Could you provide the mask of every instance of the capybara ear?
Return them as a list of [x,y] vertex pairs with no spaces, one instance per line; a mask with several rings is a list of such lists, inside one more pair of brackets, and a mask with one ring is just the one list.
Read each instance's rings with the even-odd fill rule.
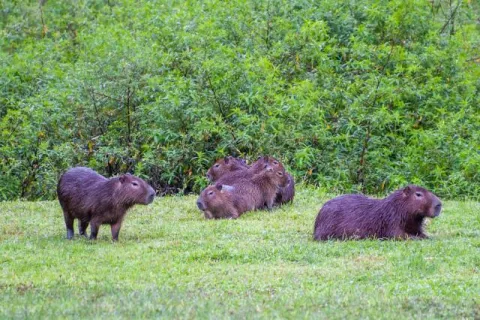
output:
[[406,196],[410,195],[410,194],[412,190],[410,186],[406,186],[403,190],[403,194]]
[[264,156],[263,158],[265,163],[269,163],[267,162],[269,161],[268,156]]
[[225,164],[228,164],[229,160],[229,157],[224,157],[224,160]]
[[258,159],[262,158],[262,156],[258,156],[257,160],[260,160]]
[[222,184],[216,184],[216,189],[221,190],[222,190]]
[[123,174],[125,175],[121,175],[119,178],[119,180],[121,183],[125,183],[127,179],[127,174]]

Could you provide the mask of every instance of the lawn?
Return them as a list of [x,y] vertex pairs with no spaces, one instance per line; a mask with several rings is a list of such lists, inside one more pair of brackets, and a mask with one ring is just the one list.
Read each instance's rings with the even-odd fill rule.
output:
[[426,229],[432,238],[422,241],[345,241],[313,242],[311,236],[315,217],[322,204],[331,197],[312,189],[300,189],[294,204],[273,210],[247,213],[237,220],[206,221],[195,206],[195,196],[157,198],[151,206],[136,206],[128,214],[121,231],[119,243],[112,243],[109,226],[101,226],[98,240],[94,242],[76,236],[73,241],[66,240],[62,212],[57,202],[5,202],[0,204],[0,318],[175,318],[311,318],[315,319],[358,318],[480,318],[480,202],[445,201],[443,213],[437,219],[430,221]]

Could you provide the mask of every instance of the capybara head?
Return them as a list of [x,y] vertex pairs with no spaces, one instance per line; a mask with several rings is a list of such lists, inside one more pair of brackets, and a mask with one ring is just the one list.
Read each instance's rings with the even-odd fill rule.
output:
[[413,185],[410,185],[402,189],[402,196],[405,203],[406,208],[409,213],[432,218],[437,217],[440,213],[442,208],[442,204],[440,200],[431,192],[421,187]]
[[118,177],[118,184],[115,191],[115,201],[128,205],[138,204],[142,204],[146,205],[151,203],[154,199],[155,195],[155,190],[142,179],[127,173]]
[[286,174],[285,170],[282,164],[278,163],[275,167],[273,167],[267,164],[266,167],[262,173],[269,177],[272,182],[278,187],[282,188],[286,186],[288,182],[288,178]]
[[211,181],[216,181],[225,174],[237,170],[248,169],[248,165],[246,164],[244,159],[238,159],[231,156],[228,156],[217,160],[211,168],[207,172],[206,177]]
[[229,186],[225,186],[221,184],[217,184],[209,186],[202,191],[197,201],[197,207],[205,213],[205,217],[210,218],[214,217],[217,211],[224,211],[226,204],[230,201],[224,191],[227,190]]
[[282,168],[283,170],[283,166],[280,161],[279,161],[273,157],[269,156],[261,156],[253,163],[251,167],[254,173],[257,173],[263,170],[268,166],[272,167],[274,171],[278,168]]

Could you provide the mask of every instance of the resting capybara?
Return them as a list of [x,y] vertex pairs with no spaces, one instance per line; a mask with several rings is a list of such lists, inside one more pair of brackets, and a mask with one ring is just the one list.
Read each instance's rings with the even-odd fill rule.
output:
[[[280,187],[277,193],[277,196],[275,200],[275,204],[281,204],[285,203],[292,202],[295,194],[295,184],[293,176],[286,172],[287,179],[287,183],[284,187]],[[279,161],[273,157],[269,156],[259,157],[259,159],[253,163],[249,170],[256,173],[262,170],[266,164],[270,166],[275,169],[279,166],[283,167],[280,161]]]
[[419,186],[411,185],[394,192],[384,199],[372,199],[362,195],[343,195],[328,201],[324,204],[316,218],[314,229],[314,240],[341,239],[388,238],[427,238],[423,230],[423,222],[426,217],[433,218],[439,215],[442,207],[441,202],[433,193]]
[[[220,166],[220,168],[215,175],[215,179],[209,179],[212,181],[217,181],[218,183],[230,185],[241,179],[250,179],[254,175],[264,170],[266,166],[270,166],[275,170],[278,168],[284,168],[280,161],[270,156],[262,156],[255,161],[250,168],[236,166],[239,169],[233,170],[229,170],[227,166]],[[295,185],[294,178],[286,172],[287,180],[285,187],[278,188],[277,195],[274,204],[281,204],[293,201],[295,193]],[[211,174],[207,173],[207,177],[212,176]]]
[[275,200],[275,204],[282,204],[290,202],[292,202],[295,195],[295,184],[293,176],[292,176],[288,173],[286,173],[287,181],[285,187],[280,187]]
[[213,166],[208,169],[206,176],[211,182],[215,182],[223,176],[232,172],[241,171],[247,170],[249,167],[246,163],[244,159],[239,158],[235,158],[231,156],[227,156],[216,161]]
[[197,205],[200,210],[203,211],[206,219],[213,219],[228,218],[235,219],[245,212],[254,210],[263,207],[263,198],[260,190],[255,185],[251,184],[249,186],[248,192],[239,192],[232,186],[217,184],[209,186],[202,191],[197,201]]
[[210,186],[203,190],[197,202],[198,208],[204,212],[206,218],[238,218],[243,212],[264,208],[266,205],[270,210],[275,199],[278,187],[285,185],[287,181],[283,167],[275,169],[268,167],[265,170],[255,175],[250,179],[237,179],[233,185],[223,185],[219,182],[214,186]]
[[58,199],[63,210],[67,232],[67,238],[72,239],[74,234],[73,223],[75,218],[79,220],[79,234],[86,236],[86,229],[90,222],[91,230],[90,239],[96,239],[101,224],[110,224],[113,241],[117,241],[122,222],[127,210],[136,204],[150,204],[153,200],[155,196],[155,191],[143,180],[137,177],[127,174],[108,179],[100,175],[91,169],[83,167],[77,167],[69,170],[61,176],[57,186]]

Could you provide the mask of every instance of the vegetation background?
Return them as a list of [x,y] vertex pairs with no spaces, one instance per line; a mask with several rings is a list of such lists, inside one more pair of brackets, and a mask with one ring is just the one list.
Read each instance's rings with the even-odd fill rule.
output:
[[480,197],[480,3],[472,0],[400,0],[316,1],[296,0],[184,1],[84,0],[66,1],[0,0],[0,200],[19,199],[54,199],[57,179],[63,171],[74,165],[86,165],[108,176],[129,171],[145,178],[164,193],[199,191],[207,183],[204,174],[215,158],[230,154],[253,159],[262,154],[270,154],[282,159],[296,178],[332,193],[359,191],[382,194],[410,182],[430,188],[442,197]]

